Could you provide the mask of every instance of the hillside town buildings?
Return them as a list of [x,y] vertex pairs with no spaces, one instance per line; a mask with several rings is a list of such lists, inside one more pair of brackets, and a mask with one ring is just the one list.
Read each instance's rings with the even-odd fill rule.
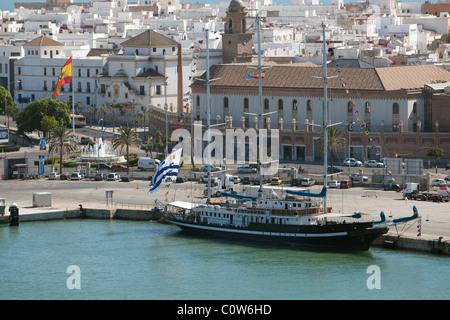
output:
[[[323,54],[327,55],[329,72],[337,76],[330,84],[330,118],[347,132],[351,129],[354,155],[363,158],[381,157],[374,146],[387,145],[392,142],[368,136],[367,131],[380,134],[411,135],[402,146],[417,144],[418,133],[450,134],[450,120],[447,116],[450,99],[450,62],[449,57],[450,3],[401,2],[393,0],[369,0],[362,2],[333,1],[329,4],[321,4],[316,0],[291,0],[289,4],[277,4],[269,0],[235,0],[205,4],[191,3],[186,1],[114,0],[77,3],[67,0],[49,0],[41,3],[15,3],[14,11],[1,11],[0,32],[0,85],[10,90],[21,109],[32,100],[51,97],[61,68],[69,57],[73,58],[73,84],[64,86],[58,99],[76,102],[76,112],[87,116],[91,123],[103,118],[105,122],[119,124],[136,123],[138,116],[148,113],[150,131],[162,130],[167,114],[172,129],[190,124],[194,120],[206,122],[205,80],[206,58],[205,28],[210,30],[208,42],[212,81],[211,114],[214,121],[220,119],[232,127],[255,127],[254,119],[247,113],[258,113],[257,79],[243,80],[256,64],[258,34],[255,22],[256,9],[261,16],[261,55],[266,72],[263,84],[264,111],[274,112],[264,120],[264,126],[281,129],[281,155],[287,160],[313,160],[318,154],[314,144],[319,137],[314,124],[321,123],[322,97],[320,80],[312,78],[321,74]],[[320,24],[326,22],[327,53],[322,52],[322,38]],[[450,151],[450,137],[435,141]],[[386,153],[395,152],[388,147]]]

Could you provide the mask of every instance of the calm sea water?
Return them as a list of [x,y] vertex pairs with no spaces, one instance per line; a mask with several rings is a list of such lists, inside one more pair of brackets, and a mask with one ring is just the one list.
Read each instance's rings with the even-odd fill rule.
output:
[[[253,299],[287,300],[296,299],[450,299],[450,261],[448,257],[386,250],[374,248],[367,252],[343,253],[310,252],[282,247],[269,247],[262,245],[187,236],[173,226],[149,222],[86,220],[59,221],[23,223],[17,228],[0,227],[0,299],[174,299],[178,300]],[[372,284],[379,284],[380,288],[369,289],[366,282],[370,276]],[[367,273],[369,266],[376,266],[380,272]],[[78,283],[80,288],[68,289],[68,283]],[[79,271],[68,270],[69,266],[76,266]]]

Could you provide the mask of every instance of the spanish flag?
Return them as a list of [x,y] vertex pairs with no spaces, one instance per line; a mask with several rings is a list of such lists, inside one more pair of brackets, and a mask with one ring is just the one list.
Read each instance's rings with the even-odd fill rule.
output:
[[59,95],[59,91],[60,87],[61,86],[68,83],[72,83],[72,58],[71,56],[62,68],[59,77],[58,76],[58,81],[56,85],[54,90],[53,97],[55,97]]

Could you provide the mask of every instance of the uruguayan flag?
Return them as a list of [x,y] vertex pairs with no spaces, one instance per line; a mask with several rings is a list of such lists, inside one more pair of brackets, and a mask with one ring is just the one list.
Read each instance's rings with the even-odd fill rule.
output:
[[153,176],[152,180],[150,184],[150,189],[147,194],[151,194],[157,191],[160,187],[161,183],[168,181],[175,181],[177,177],[178,172],[181,159],[182,148],[179,148],[164,159],[159,165],[157,170]]

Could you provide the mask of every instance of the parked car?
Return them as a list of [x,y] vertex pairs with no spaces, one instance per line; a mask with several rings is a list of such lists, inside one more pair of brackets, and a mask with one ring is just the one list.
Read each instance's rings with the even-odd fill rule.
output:
[[210,168],[211,172],[220,171],[221,169],[221,168],[216,166],[210,165],[205,165],[201,167],[201,170],[205,172],[208,171],[208,166],[210,166],[211,170]]
[[71,176],[72,175],[68,173],[64,173],[60,175],[60,180],[69,180]]
[[239,173],[256,173],[259,171],[255,168],[254,168],[247,166],[238,166],[237,171]]
[[111,166],[107,164],[103,163],[98,163],[97,166],[97,170],[111,170]]
[[106,180],[107,176],[105,173],[96,173],[95,178],[94,176],[95,181],[99,181]]
[[329,188],[338,188],[340,184],[339,181],[335,180],[331,180],[330,182],[329,180]]
[[379,162],[375,160],[368,160],[370,161],[366,161],[364,164],[365,167],[384,167],[384,164],[381,162]]
[[248,176],[244,176],[241,180],[242,184],[251,184],[252,180],[252,178]]
[[111,166],[111,170],[116,172],[117,171],[127,171],[127,167],[121,164],[116,164]]
[[446,181],[450,181],[450,175],[448,175],[443,179]]
[[348,188],[352,187],[353,185],[352,181],[350,180],[342,180],[340,183],[340,187],[341,189]]
[[177,177],[175,183],[184,183],[182,182],[188,181],[186,177],[178,176]]
[[315,184],[315,180],[311,178],[302,178],[301,181],[301,186],[311,186]]
[[109,181],[116,181],[120,179],[120,175],[114,172],[110,172],[109,174],[108,172],[107,179]]
[[236,176],[233,176],[232,179],[233,182],[237,184],[238,183],[241,181],[240,177]]
[[[333,173],[337,173],[345,171],[341,168],[333,166],[333,170],[332,174]],[[331,167],[328,167],[327,170],[328,173],[331,173],[331,169]]]
[[367,181],[370,179],[366,176],[363,176],[357,173],[353,174],[350,174],[349,177],[352,181],[356,181],[363,182]]
[[402,189],[400,185],[398,184],[392,183],[388,183],[383,186],[383,190],[387,191],[392,190],[397,191],[395,192],[400,192]]
[[300,186],[301,184],[301,179],[299,178],[293,178],[291,181],[291,186]]
[[50,174],[49,172],[48,180],[56,180],[60,178],[60,175],[59,174],[55,172],[51,172]]
[[446,186],[447,184],[447,182],[443,179],[433,179],[431,183],[431,186]]
[[[207,183],[208,179],[208,174],[207,174],[203,175],[203,176],[199,178],[199,183]],[[211,177],[211,181],[213,179],[212,175]]]
[[133,180],[134,180],[132,176],[130,175],[125,175],[121,177],[121,181],[124,182],[129,182]]
[[358,166],[356,167],[362,166],[362,162],[354,158],[347,158],[343,161],[343,165],[348,166]]
[[79,172],[73,172],[71,175],[70,180],[80,180],[84,179],[84,175],[83,175]]
[[279,177],[273,177],[271,180],[270,184],[273,185],[279,185],[283,182],[282,181]]

